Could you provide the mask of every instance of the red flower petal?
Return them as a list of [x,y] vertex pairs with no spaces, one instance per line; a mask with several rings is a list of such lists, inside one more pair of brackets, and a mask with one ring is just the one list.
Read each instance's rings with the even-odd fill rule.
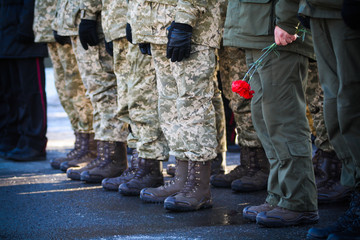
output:
[[250,85],[245,81],[241,80],[237,80],[232,83],[232,91],[238,94],[246,99],[250,99],[254,96],[253,95],[255,92],[252,90],[251,89]]

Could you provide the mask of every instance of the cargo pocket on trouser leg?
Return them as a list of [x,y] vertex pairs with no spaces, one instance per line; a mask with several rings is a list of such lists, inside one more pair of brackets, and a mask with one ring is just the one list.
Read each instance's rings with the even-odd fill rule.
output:
[[289,158],[281,159],[280,161],[278,173],[280,187],[282,194],[281,199],[278,206],[295,211],[313,211],[317,209],[317,192],[315,183],[315,179],[312,162],[312,153],[311,142],[307,139],[291,142],[286,143],[289,153]]

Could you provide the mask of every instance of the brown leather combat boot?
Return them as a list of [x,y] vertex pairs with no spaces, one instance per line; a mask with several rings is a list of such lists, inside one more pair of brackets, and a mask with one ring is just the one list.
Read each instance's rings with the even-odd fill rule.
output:
[[267,184],[270,166],[264,150],[262,147],[258,148],[242,147],[243,149],[242,153],[244,154],[243,159],[245,158],[249,165],[246,166],[246,172],[244,176],[239,179],[232,181],[231,186],[232,190],[240,192],[248,192],[262,190],[267,188]]
[[104,142],[102,141],[97,141],[97,149],[98,155],[89,162],[87,163],[83,163],[78,167],[71,167],[67,169],[66,174],[67,172],[67,177],[73,180],[81,180],[81,176],[82,172],[91,170],[92,169],[99,165],[103,159],[104,149]]
[[60,170],[65,171],[70,167],[82,167],[96,158],[97,154],[97,142],[94,138],[94,134],[92,132],[91,134],[87,133],[86,134],[82,134],[80,137],[81,145],[79,153],[75,158],[71,160],[66,162],[62,162],[60,165]]
[[166,198],[164,202],[164,206],[167,210],[178,211],[190,211],[197,210],[203,208],[207,208],[212,207],[212,201],[209,183],[211,171],[211,161],[202,162],[196,161],[189,161],[188,166],[188,172],[187,179],[183,188],[180,192]]
[[210,183],[215,187],[217,187],[230,188],[233,181],[242,177],[246,174],[246,168],[249,164],[249,158],[244,157],[245,155],[244,150],[242,150],[246,147],[241,147],[240,150],[240,164],[228,173],[226,174],[220,172],[219,174],[212,175],[210,179]]
[[135,196],[140,194],[140,192],[143,188],[150,187],[156,187],[160,186],[164,184],[160,161],[152,159],[139,158],[139,164],[134,176],[131,180],[126,183],[122,183],[119,187],[119,192],[124,195],[131,195]]
[[51,159],[50,162],[51,167],[55,169],[60,169],[60,166],[62,162],[65,162],[70,161],[74,159],[79,155],[81,147],[81,139],[80,135],[85,134],[87,133],[81,133],[75,132],[75,140],[74,147],[70,152],[66,154],[66,157],[62,157],[54,159]]
[[132,156],[130,160],[130,167],[125,170],[120,176],[112,178],[106,178],[102,180],[102,185],[104,189],[114,191],[118,191],[119,186],[123,183],[130,181],[135,175],[136,170],[138,167],[139,158],[138,157],[138,153],[136,149],[132,149]]
[[143,201],[147,202],[160,203],[162,202],[169,196],[180,191],[183,188],[187,178],[188,167],[188,163],[189,162],[178,159],[176,159],[175,171],[175,175],[173,179],[172,179],[164,185],[156,188],[146,188],[142,189],[140,193],[140,197]]
[[127,147],[126,143],[122,142],[117,142],[103,141],[103,146],[104,152],[101,157],[102,159],[101,163],[94,168],[87,171],[81,172],[81,180],[90,183],[99,183],[105,178],[110,178],[121,175],[127,168],[128,164],[127,163]]

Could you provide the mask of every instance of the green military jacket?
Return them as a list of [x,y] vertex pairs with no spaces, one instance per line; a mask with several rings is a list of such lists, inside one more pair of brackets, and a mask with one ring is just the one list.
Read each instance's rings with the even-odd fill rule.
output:
[[167,29],[170,25],[172,21],[187,24],[193,27],[192,42],[196,44],[219,48],[221,37],[222,26],[221,13],[221,7],[225,2],[227,0],[130,0],[128,18],[133,30],[133,39],[136,42],[148,42],[158,44],[166,44],[168,40],[167,37]]
[[[240,48],[259,49],[263,49],[275,42],[274,35],[274,30],[276,25],[282,28],[290,34],[294,34],[299,23],[296,16],[299,6],[298,2],[295,7],[287,4],[278,4],[284,0],[229,0],[224,30],[224,46],[231,46]],[[305,39],[303,42],[301,38],[286,46],[278,46],[277,50],[290,51],[315,59],[311,34],[310,32],[305,35]],[[289,25],[283,24],[288,22],[290,18],[291,22]]]
[[299,14],[316,18],[325,18],[336,19],[340,19],[342,18],[341,13],[341,11],[343,0],[300,0]]
[[57,0],[36,0],[35,3],[34,16],[33,29],[35,37],[35,42],[55,42],[51,25],[55,17]]

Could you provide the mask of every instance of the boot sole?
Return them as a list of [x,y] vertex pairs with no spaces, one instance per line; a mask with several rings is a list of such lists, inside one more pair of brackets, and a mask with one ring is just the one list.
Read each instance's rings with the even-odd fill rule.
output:
[[272,221],[268,219],[264,221],[263,219],[257,217],[255,222],[261,226],[268,227],[275,227],[273,228],[282,227],[296,226],[303,225],[313,224],[317,223],[319,218],[309,219],[310,218],[304,219],[299,219],[292,221],[282,221],[280,220]]
[[181,212],[194,211],[202,209],[212,208],[212,203],[208,201],[205,202],[200,204],[196,206],[191,206],[177,205],[172,203],[166,202],[164,204],[164,208],[167,210],[169,210],[177,212]]
[[154,198],[146,196],[147,195],[140,194],[140,199],[147,203],[156,203],[161,204],[159,203],[164,203],[164,201],[166,198],[167,197],[158,198]]

